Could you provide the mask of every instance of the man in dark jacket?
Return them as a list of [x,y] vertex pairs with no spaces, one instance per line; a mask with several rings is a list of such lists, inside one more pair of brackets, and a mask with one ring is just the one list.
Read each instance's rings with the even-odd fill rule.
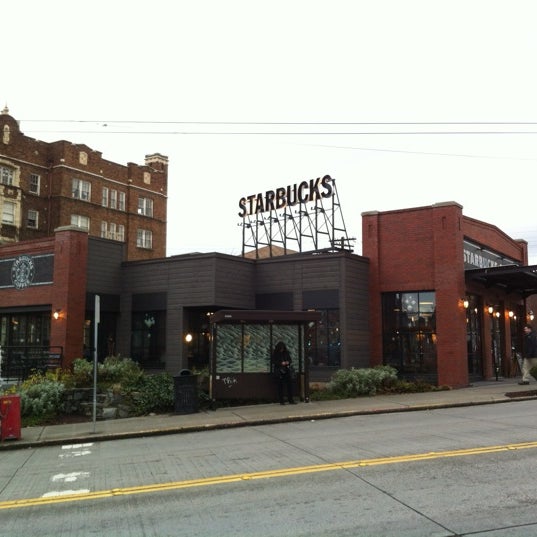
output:
[[534,380],[530,373],[531,369],[537,365],[537,335],[530,324],[526,324],[524,327],[524,334],[525,332],[523,349],[522,380],[519,384],[526,385],[530,383],[530,380]]

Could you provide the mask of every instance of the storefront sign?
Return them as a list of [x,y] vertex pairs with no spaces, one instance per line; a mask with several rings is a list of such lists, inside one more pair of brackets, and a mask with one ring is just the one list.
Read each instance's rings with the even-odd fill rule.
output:
[[464,261],[465,269],[488,268],[500,266],[516,265],[520,264],[514,260],[502,256],[489,250],[486,250],[479,246],[464,240]]
[[330,198],[333,194],[332,179],[329,175],[325,175],[324,177],[301,182],[301,183],[279,188],[241,198],[239,202],[240,211],[238,216],[243,217],[280,209],[302,203],[314,202],[323,198]]
[[0,288],[8,288],[13,287],[20,290],[25,289],[31,286],[49,284],[53,283],[53,266],[54,254],[32,255],[21,255],[15,258],[4,259],[0,260]]

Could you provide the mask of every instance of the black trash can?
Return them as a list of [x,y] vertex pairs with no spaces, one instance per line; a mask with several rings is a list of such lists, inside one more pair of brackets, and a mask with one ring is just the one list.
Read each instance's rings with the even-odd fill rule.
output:
[[197,413],[199,408],[198,387],[198,382],[197,375],[193,375],[191,371],[187,369],[182,369],[178,376],[174,376],[174,409],[175,413],[182,414]]

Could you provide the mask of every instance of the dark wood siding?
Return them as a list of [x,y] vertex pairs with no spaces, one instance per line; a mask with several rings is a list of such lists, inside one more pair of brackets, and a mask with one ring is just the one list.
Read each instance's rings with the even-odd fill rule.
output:
[[121,290],[122,275],[121,270],[121,264],[123,260],[124,250],[124,246],[120,243],[108,240],[89,237],[88,243],[87,286],[87,292],[97,294],[106,294],[119,295]]

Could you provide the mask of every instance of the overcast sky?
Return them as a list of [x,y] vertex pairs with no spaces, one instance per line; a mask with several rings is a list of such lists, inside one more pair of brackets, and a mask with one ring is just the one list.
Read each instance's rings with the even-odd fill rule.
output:
[[0,101],[20,123],[24,134],[46,141],[64,139],[89,145],[111,161],[143,163],[146,154],[157,152],[169,156],[168,255],[197,251],[241,254],[242,238],[239,198],[329,174],[335,178],[348,235],[356,238],[355,252],[361,255],[361,213],[457,201],[467,216],[493,224],[512,237],[528,240],[531,264],[537,264],[537,2],[533,0],[151,0],[91,0],[19,0],[1,5],[2,39]]

